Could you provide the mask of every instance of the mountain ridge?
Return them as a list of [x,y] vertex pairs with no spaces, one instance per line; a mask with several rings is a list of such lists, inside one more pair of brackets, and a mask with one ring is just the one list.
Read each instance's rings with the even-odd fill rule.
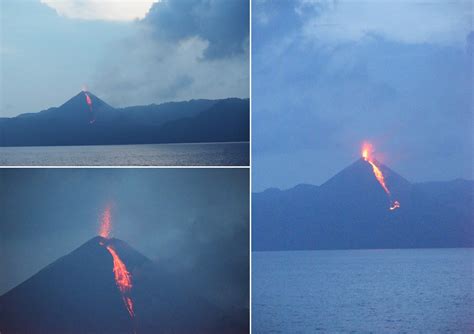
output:
[[[144,106],[132,106],[121,108],[114,108],[90,92],[80,92],[59,106],[46,109],[36,113],[26,113],[10,118],[0,118],[0,146],[56,146],[79,145],[104,145],[203,142],[249,141],[249,99],[228,98],[216,100],[196,99],[180,102],[168,102],[161,104],[152,104]],[[87,96],[91,97],[91,106],[87,102]]]
[[[422,183],[411,183],[385,165],[379,166],[385,176],[386,183],[391,193],[390,198],[377,181],[368,163],[359,159],[319,186],[301,185],[285,190],[273,190],[253,193],[253,250],[339,249],[392,248],[461,247],[474,247],[474,238],[470,232],[474,229],[473,205],[474,181],[466,180],[456,180],[448,182]],[[401,207],[393,211],[389,210],[390,200],[399,200]]]

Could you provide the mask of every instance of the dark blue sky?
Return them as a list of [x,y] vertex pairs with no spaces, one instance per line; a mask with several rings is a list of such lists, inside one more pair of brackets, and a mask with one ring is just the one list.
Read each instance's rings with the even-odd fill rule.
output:
[[248,280],[241,277],[248,273],[249,197],[249,177],[247,169],[195,169],[0,169],[0,266],[2,270],[0,277],[0,295],[12,288],[60,257],[67,254],[98,234],[100,215],[109,202],[113,202],[112,217],[112,236],[123,240],[154,261],[163,269],[187,275],[198,266],[207,274],[201,288],[215,298],[218,304],[223,297],[220,291],[225,290],[239,302],[248,303]]
[[471,2],[387,2],[361,1],[357,2],[265,1],[253,1],[252,55],[253,155],[253,188],[257,191],[270,187],[288,188],[300,183],[320,184],[358,158],[361,142],[368,139],[375,145],[377,158],[411,181],[449,180],[460,177],[472,179],[473,125],[472,65],[474,36],[472,32],[473,12]]

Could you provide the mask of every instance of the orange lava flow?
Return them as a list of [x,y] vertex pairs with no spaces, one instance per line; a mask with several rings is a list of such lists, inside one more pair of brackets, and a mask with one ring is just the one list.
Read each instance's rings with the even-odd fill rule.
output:
[[132,299],[127,295],[130,291],[132,287],[131,274],[127,269],[125,265],[116,252],[114,248],[110,245],[106,246],[108,251],[109,251],[113,258],[113,266],[114,266],[113,270],[117,286],[121,292],[124,303],[131,317],[133,318],[135,314],[134,315],[133,303]]
[[374,174],[379,183],[387,194],[388,195],[390,195],[390,192],[387,187],[385,183],[385,180],[383,174],[376,164],[373,161],[369,160],[365,160],[370,164],[371,164]]
[[111,229],[111,206],[109,203],[105,209],[101,217],[101,224],[99,232],[99,235],[104,238],[109,238]]
[[93,114],[92,105],[92,101],[89,95],[85,90],[84,93],[86,97],[86,101],[89,107],[89,111],[91,114],[93,118],[89,121],[90,124],[94,123],[96,120],[94,115]]
[[87,92],[84,92],[85,96],[86,96],[86,100],[87,104],[91,107],[92,105],[92,101],[90,97]]
[[391,199],[391,193],[386,185],[384,175],[380,169],[377,165],[375,160],[372,156],[373,148],[370,143],[364,143],[362,149],[362,158],[372,166],[373,172],[377,180],[388,196],[391,203],[389,209],[392,211],[397,209],[400,207],[400,203],[397,200],[393,201]]

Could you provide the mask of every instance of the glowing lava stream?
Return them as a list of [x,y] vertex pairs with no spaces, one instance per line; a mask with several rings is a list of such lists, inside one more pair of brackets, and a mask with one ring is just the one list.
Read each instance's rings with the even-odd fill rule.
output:
[[[126,266],[119,256],[116,251],[112,245],[106,245],[101,240],[100,245],[105,246],[111,255],[113,259],[113,269],[115,281],[118,288],[121,293],[125,306],[132,319],[135,315],[134,310],[134,306],[133,301],[129,294],[132,288],[132,277]],[[111,205],[109,204],[105,209],[101,217],[101,227],[100,225],[99,235],[104,238],[109,239],[110,234],[111,230]]]
[[400,207],[400,203],[396,200],[392,201],[391,197],[391,193],[386,185],[384,176],[382,172],[371,155],[373,151],[372,145],[368,143],[364,143],[362,149],[362,158],[372,166],[373,172],[377,180],[384,190],[388,196],[390,201],[390,205],[389,209],[393,211],[394,210]]
[[131,289],[132,288],[131,275],[113,247],[111,245],[105,246],[112,256],[113,260],[114,267],[113,269],[116,283],[122,295],[123,300],[128,312],[132,318],[134,317],[133,302],[131,297],[127,296]]
[[84,93],[86,97],[86,101],[90,108],[92,105],[92,101],[90,97],[87,92],[84,92]]
[[[91,114],[93,113],[92,106],[92,101],[88,93],[84,89],[84,93],[86,97],[86,101],[89,107],[89,110]],[[91,121],[90,119],[90,123],[94,123],[95,121],[95,116]]]

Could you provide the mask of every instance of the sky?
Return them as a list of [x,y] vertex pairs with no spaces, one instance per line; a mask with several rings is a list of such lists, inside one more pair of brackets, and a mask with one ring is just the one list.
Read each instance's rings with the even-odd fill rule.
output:
[[218,305],[230,304],[248,308],[249,200],[249,169],[94,169],[0,169],[0,266],[2,270],[0,277],[0,295],[27,279],[52,262],[69,253],[98,234],[101,214],[108,204],[112,203],[112,229],[111,236],[125,241],[132,247],[152,260],[164,270],[185,277],[198,268],[202,275],[193,279],[202,283],[199,289]]
[[474,151],[473,128],[473,52],[474,48],[473,3],[469,1],[322,1],[316,0],[278,1],[254,0],[252,4],[252,184],[254,192],[273,187],[287,189],[301,183],[321,184],[360,157],[360,145],[366,139],[375,146],[375,157],[412,182],[441,181],[459,178],[473,179],[472,155]]
[[203,98],[249,97],[249,1],[233,0],[222,1],[194,0],[181,1],[177,0],[138,0],[134,1],[114,0],[1,0],[0,5],[0,117],[11,117],[23,113],[40,111],[63,103],[75,95],[84,87],[111,105],[118,107]]

